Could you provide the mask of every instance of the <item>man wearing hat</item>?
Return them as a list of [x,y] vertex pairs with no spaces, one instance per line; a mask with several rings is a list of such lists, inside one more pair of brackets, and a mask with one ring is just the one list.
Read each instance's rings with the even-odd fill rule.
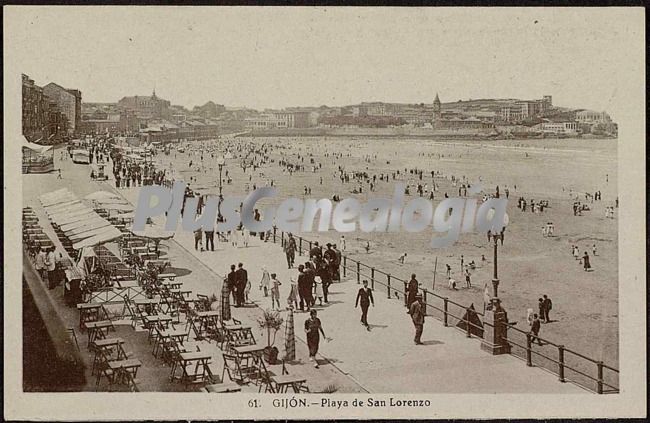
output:
[[421,338],[425,317],[422,301],[422,294],[415,294],[415,301],[411,305],[407,313],[411,315],[412,320],[415,327],[415,336],[414,341],[416,345],[422,345]]
[[284,248],[285,255],[287,260],[288,268],[292,268],[294,264],[296,248],[296,243],[295,239],[291,233],[288,234],[288,239],[285,243]]

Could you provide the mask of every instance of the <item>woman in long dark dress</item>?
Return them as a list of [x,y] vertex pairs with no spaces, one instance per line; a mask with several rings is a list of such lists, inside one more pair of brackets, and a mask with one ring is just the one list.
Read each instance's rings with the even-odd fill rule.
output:
[[583,258],[583,262],[584,270],[588,272],[591,267],[590,262],[590,259],[588,253],[585,251]]
[[309,360],[314,362],[314,367],[319,368],[318,362],[315,357],[318,351],[320,338],[320,334],[322,334],[324,338],[325,336],[320,319],[317,316],[317,311],[313,309],[310,312],[310,318],[306,320],[304,325],[307,338],[307,342],[309,350]]

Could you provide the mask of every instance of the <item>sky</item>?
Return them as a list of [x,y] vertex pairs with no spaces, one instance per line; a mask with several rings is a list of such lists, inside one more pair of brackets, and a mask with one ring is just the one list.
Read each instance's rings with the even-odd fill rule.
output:
[[631,54],[643,54],[643,14],[637,9],[566,8],[562,9],[391,8],[159,7],[92,7],[5,7],[5,43],[11,43],[20,56],[4,58],[21,62],[19,68],[41,86],[53,81],[68,88],[79,88],[86,102],[115,102],[126,95],[150,95],[154,87],[158,96],[187,107],[211,101],[224,105],[259,109],[295,106],[344,105],[367,101],[430,103],[438,92],[442,102],[482,98],[512,98],[533,99],[552,94],[555,105],[624,113],[626,85],[621,66]]

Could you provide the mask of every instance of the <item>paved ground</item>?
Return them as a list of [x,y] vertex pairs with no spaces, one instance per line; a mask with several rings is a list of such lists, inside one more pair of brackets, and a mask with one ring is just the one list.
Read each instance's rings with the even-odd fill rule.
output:
[[[317,308],[327,335],[332,338],[331,342],[321,342],[320,370],[313,368],[307,360],[307,349],[301,327],[307,314],[295,313],[297,360],[289,365],[289,372],[305,376],[312,391],[322,391],[332,384],[340,392],[429,392],[452,393],[468,392],[483,393],[499,392],[516,393],[579,393],[585,391],[571,384],[558,383],[556,376],[537,368],[529,368],[521,361],[511,356],[491,356],[480,350],[480,340],[467,338],[455,328],[445,328],[438,320],[428,319],[423,337],[424,345],[418,347],[412,343],[413,327],[400,300],[389,300],[378,290],[375,296],[376,303],[369,313],[371,332],[359,324],[360,311],[354,308],[354,299],[358,286],[355,279],[332,285],[330,304]],[[276,274],[284,284],[281,288],[281,305],[286,304],[289,278],[297,273],[287,268],[280,246],[252,239],[249,248],[234,248],[226,243],[218,243],[218,252],[194,251],[192,233],[178,232],[173,241],[167,242],[169,258],[187,288],[195,293],[210,294],[220,292],[222,277],[232,263],[243,262],[252,282],[251,299],[258,307],[269,308],[270,302],[257,287],[263,265]],[[55,175],[28,175],[24,177],[24,203],[37,205],[36,196],[66,185],[80,197],[94,190],[112,188],[110,182],[97,184],[88,180],[89,168],[65,161],[61,163],[64,179],[57,181]],[[255,318],[261,314],[261,308],[232,309],[235,317],[253,326],[258,342],[265,343],[264,335],[255,325]],[[161,377],[165,372],[150,373],[155,382],[145,382],[144,390],[177,390]],[[137,188],[117,190],[131,202],[136,198]],[[145,355],[148,346],[143,347],[135,337],[129,340],[139,355]],[[216,347],[203,344],[203,348],[214,348],[214,369],[219,375],[221,367]],[[279,331],[275,344],[280,350],[280,357],[284,355],[283,331]],[[74,325],[76,310],[66,309],[67,318]],[[494,384],[497,379],[508,383]]]

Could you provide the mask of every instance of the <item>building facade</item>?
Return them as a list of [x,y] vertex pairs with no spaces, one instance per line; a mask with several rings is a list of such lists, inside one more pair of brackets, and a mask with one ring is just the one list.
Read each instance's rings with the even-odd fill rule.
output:
[[606,124],[612,122],[611,117],[605,112],[598,112],[590,110],[584,110],[576,112],[576,119],[579,123],[592,124],[600,124],[598,123]]
[[71,89],[66,89],[55,83],[51,82],[43,87],[44,94],[48,96],[51,101],[55,102],[61,112],[66,116],[68,123],[67,132],[68,130],[68,135],[73,136],[76,132],[78,126],[81,119],[81,93],[79,90]]
[[49,100],[43,93],[43,89],[35,84],[35,82],[23,73],[22,78],[22,132],[28,140],[33,141],[37,140],[41,138],[45,138],[50,134],[47,127],[49,120],[48,106]]
[[146,119],[166,119],[170,118],[170,109],[171,103],[168,101],[157,97],[154,89],[152,96],[139,96],[123,97],[118,103],[118,107],[133,113],[139,118]]

